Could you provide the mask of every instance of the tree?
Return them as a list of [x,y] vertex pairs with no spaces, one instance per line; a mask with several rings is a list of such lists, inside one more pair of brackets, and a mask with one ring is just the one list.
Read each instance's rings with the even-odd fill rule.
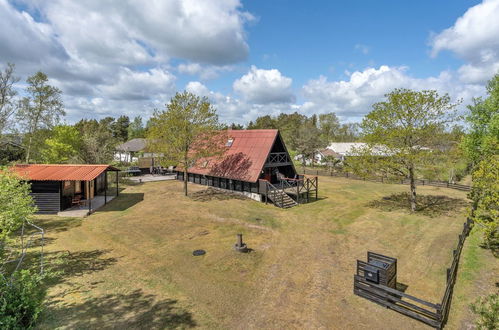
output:
[[187,170],[202,158],[213,156],[222,152],[224,138],[220,131],[221,127],[218,121],[218,117],[215,110],[208,101],[206,97],[202,98],[186,91],[182,93],[177,93],[166,106],[166,110],[162,111],[155,111],[151,119],[151,124],[147,134],[150,141],[150,148],[156,153],[163,154],[162,162],[166,165],[176,165],[184,171],[184,193],[187,197]]
[[235,123],[231,123],[229,127],[231,128],[229,129],[236,130],[243,130],[244,128],[244,126],[240,124]]
[[471,192],[469,196],[473,201],[473,210],[471,214],[473,220],[484,227],[484,245],[493,252],[495,256],[499,255],[499,155],[490,156],[486,161],[481,161],[473,173],[472,178],[473,184]]
[[17,91],[14,88],[14,84],[18,82],[19,78],[15,77],[14,74],[15,64],[8,63],[6,67],[3,72],[0,69],[0,136],[2,135],[4,130],[8,123],[10,118],[14,113],[16,109],[14,102],[15,96],[17,95]]
[[119,117],[115,121],[112,125],[111,123],[111,128],[113,136],[117,141],[122,142],[126,142],[128,139],[128,131],[130,123],[130,120],[128,116],[123,115]]
[[30,195],[30,185],[24,181],[21,180],[7,169],[5,168],[0,169],[0,256],[1,254],[1,248],[10,234],[20,228],[24,221],[28,220],[33,215],[36,210],[32,197]]
[[75,124],[76,129],[78,130],[82,138],[81,147],[77,157],[80,162],[90,164],[104,164],[110,162],[113,158],[116,142],[116,141],[111,132],[110,128],[110,124],[113,120],[113,118],[109,117],[98,122],[94,119],[90,120],[81,120]]
[[320,138],[319,129],[310,121],[305,125],[301,126],[296,133],[296,150],[299,155],[301,155],[302,165],[304,168],[307,159],[311,159],[313,164],[315,157],[315,155],[318,149],[324,147],[324,142]]
[[38,72],[27,79],[28,86],[26,92],[28,96],[22,99],[20,108],[17,115],[20,122],[25,129],[27,138],[26,157],[26,163],[29,163],[32,151],[33,139],[38,130],[45,128],[50,129],[59,122],[60,117],[65,115],[63,104],[61,97],[61,92],[58,88],[48,85],[48,78],[43,72]]
[[136,116],[133,120],[128,127],[128,139],[143,138],[145,137],[146,133],[141,116]]
[[52,137],[45,140],[45,146],[42,150],[42,156],[44,161],[48,163],[65,163],[70,160],[74,160],[80,151],[81,150],[82,138],[79,131],[74,126],[64,125],[54,126]]
[[[0,267],[0,324],[3,329],[21,329],[32,328],[42,309],[45,290],[40,284],[40,277],[37,275],[33,275],[27,270],[17,271],[9,274],[7,269]],[[32,197],[29,194],[30,190],[30,186],[27,182],[22,180],[5,168],[0,169],[0,260],[4,261],[4,246],[9,241],[10,235],[21,227],[23,223],[30,219],[36,210]]]
[[339,134],[340,124],[338,119],[335,113],[329,113],[325,114],[320,114],[318,120],[318,124],[320,132],[321,137],[325,144],[328,144],[334,141],[334,137]]
[[410,184],[410,203],[412,211],[416,211],[416,186],[415,181],[417,173],[421,166],[430,163],[439,151],[437,147],[441,139],[442,133],[447,126],[455,120],[455,109],[458,104],[451,103],[450,98],[447,94],[441,96],[435,91],[416,91],[405,89],[397,89],[386,95],[387,101],[373,104],[373,109],[363,120],[361,125],[364,140],[367,144],[366,148],[357,151],[366,159],[370,158],[365,167],[369,172],[378,174],[380,170],[403,178],[409,178]]
[[338,132],[334,137],[334,141],[337,142],[353,142],[358,140],[360,134],[359,129],[359,124],[355,123],[346,123],[344,124],[343,124],[339,127]]
[[499,129],[499,74],[497,74],[487,83],[487,91],[488,95],[486,99],[474,99],[474,103],[468,107],[470,111],[466,119],[470,126],[470,130],[463,139],[462,146],[473,168],[472,177],[472,189],[469,195],[473,202],[473,207],[471,213],[471,217],[478,223],[484,227],[484,242],[486,247],[490,248],[495,255],[498,255],[499,247]]
[[473,313],[477,315],[475,322],[476,328],[479,330],[484,330],[499,329],[499,293],[493,293],[493,294],[483,297],[478,298],[477,301],[470,306]]
[[469,133],[463,138],[462,146],[473,166],[475,166],[482,160],[499,153],[499,74],[497,74],[487,83],[487,92],[488,96],[485,100],[481,98],[477,98],[473,100],[473,104],[467,107],[470,111],[466,119],[470,127]]

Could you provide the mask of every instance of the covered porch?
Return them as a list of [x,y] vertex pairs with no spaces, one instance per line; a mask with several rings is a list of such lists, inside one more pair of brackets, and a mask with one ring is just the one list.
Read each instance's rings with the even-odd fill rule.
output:
[[99,195],[87,200],[83,200],[81,204],[73,206],[57,213],[58,216],[63,217],[85,217],[90,214],[94,212],[115,198],[118,195],[105,196]]

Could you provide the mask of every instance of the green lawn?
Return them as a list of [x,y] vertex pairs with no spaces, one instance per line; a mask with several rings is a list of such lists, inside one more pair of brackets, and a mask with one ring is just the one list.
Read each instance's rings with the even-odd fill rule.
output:
[[[406,293],[437,303],[442,298],[445,282],[445,270],[450,264],[452,251],[465,218],[465,193],[442,188],[421,187],[420,194],[445,195],[446,199],[432,198],[433,204],[419,214],[412,214],[398,207],[396,199],[382,198],[406,191],[406,186],[381,184],[337,178],[321,177],[319,200],[311,203],[285,210],[253,201],[224,195],[196,194],[205,187],[190,184],[191,197],[183,197],[181,183],[174,181],[155,182],[126,187],[119,198],[86,219],[65,219],[54,217],[41,217],[36,221],[47,230],[46,258],[53,275],[50,279],[46,310],[40,328],[186,328],[190,327],[240,329],[284,328],[375,329],[413,329],[426,328],[423,324],[353,295],[353,277],[356,259],[365,259],[368,250],[398,258],[398,281],[408,286]],[[470,318],[467,306],[473,299],[480,273],[493,274],[486,251],[476,247],[479,241],[477,233],[473,233],[465,248],[450,322],[454,325],[466,324]],[[242,233],[252,252],[241,255],[232,249],[237,233]],[[199,257],[191,256],[194,249],[206,249],[207,255]]]

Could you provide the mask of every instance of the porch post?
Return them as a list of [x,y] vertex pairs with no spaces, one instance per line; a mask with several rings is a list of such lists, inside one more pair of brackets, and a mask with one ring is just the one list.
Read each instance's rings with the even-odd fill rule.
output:
[[107,204],[107,170],[104,172],[105,176],[104,192],[105,204]]
[[317,201],[318,197],[318,177],[316,177],[316,187],[315,198]]
[[116,196],[120,195],[119,194],[119,173],[118,171],[114,171],[116,172]]
[[88,201],[89,215],[91,212],[91,200],[90,185],[90,181],[86,181],[87,187],[87,191]]

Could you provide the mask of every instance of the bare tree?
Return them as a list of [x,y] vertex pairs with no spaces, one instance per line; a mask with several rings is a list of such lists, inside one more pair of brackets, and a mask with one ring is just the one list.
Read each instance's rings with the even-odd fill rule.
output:
[[7,63],[7,65],[3,71],[0,70],[0,136],[1,136],[10,118],[14,113],[16,109],[14,100],[17,92],[14,88],[14,84],[18,82],[19,78],[14,75],[15,65],[11,63]]

